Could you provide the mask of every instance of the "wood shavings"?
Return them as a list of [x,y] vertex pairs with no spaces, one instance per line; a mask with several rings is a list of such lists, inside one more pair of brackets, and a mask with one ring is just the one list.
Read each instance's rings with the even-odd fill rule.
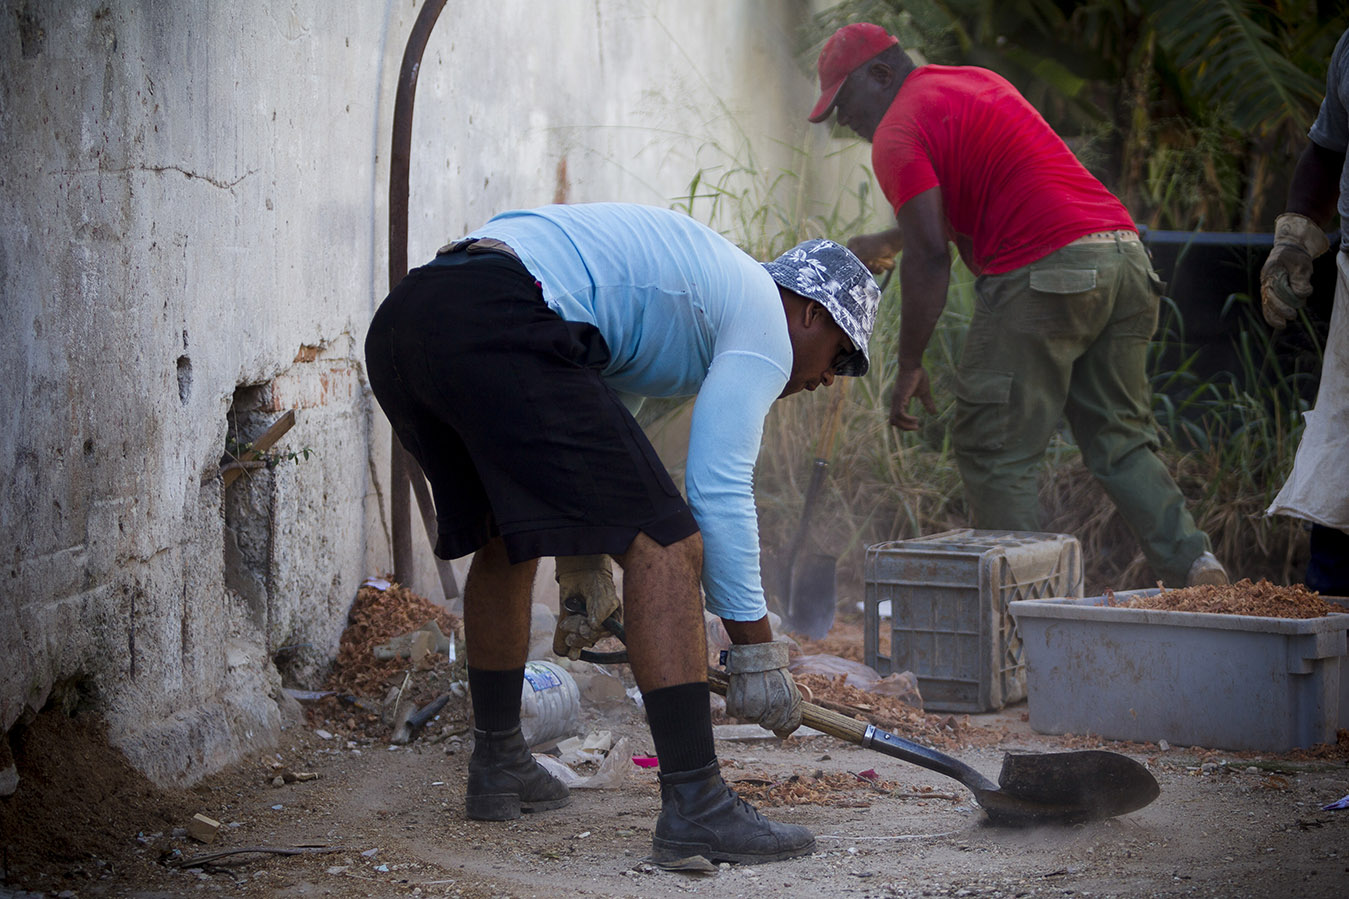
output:
[[1004,735],[996,730],[970,727],[968,715],[920,712],[898,698],[871,693],[844,683],[844,677],[808,674],[796,677],[797,683],[808,687],[816,703],[839,712],[868,722],[902,737],[938,749],[957,749],[976,745],[995,746]]
[[772,782],[755,779],[735,780],[732,785],[742,797],[760,806],[815,805],[849,808],[868,808],[877,794],[888,794],[897,788],[896,782],[866,779],[848,772],[825,773],[817,770],[813,775],[794,775],[783,781]]
[[[371,737],[387,738],[391,723],[381,720],[381,704],[391,684],[401,683],[412,672],[410,703],[420,709],[448,691],[454,682],[463,678],[462,652],[454,665],[441,652],[428,653],[418,661],[399,657],[378,659],[373,649],[434,621],[444,635],[450,635],[462,645],[463,632],[460,619],[396,582],[383,591],[372,585],[361,586],[351,607],[335,661],[324,686],[335,694],[316,702],[308,709],[312,724],[322,722],[328,727],[350,734],[362,732]],[[465,719],[466,709],[446,708],[443,715],[447,721]]]
[[1165,589],[1155,595],[1130,598],[1126,601],[1117,601],[1113,592],[1106,591],[1107,606],[1173,611],[1213,613],[1292,619],[1314,618],[1345,611],[1300,584],[1280,586],[1263,579],[1254,583],[1249,578],[1230,585],[1200,585],[1171,590]]
[[[460,621],[445,610],[398,584],[382,591],[370,586],[361,586],[348,616],[348,624],[341,638],[335,663],[326,685],[327,689],[355,696],[383,697],[386,682],[408,670],[408,660],[398,658],[380,660],[375,657],[374,648],[434,620],[445,634],[461,634]],[[434,655],[442,662],[448,661]]]

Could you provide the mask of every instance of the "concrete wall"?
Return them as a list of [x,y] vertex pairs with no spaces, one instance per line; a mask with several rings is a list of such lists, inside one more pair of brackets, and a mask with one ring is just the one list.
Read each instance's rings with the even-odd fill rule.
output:
[[[117,0],[4,0],[0,8],[0,421],[0,730],[52,700],[92,703],[110,717],[115,742],[160,781],[193,779],[275,739],[285,716],[280,677],[312,680],[332,653],[359,581],[390,566],[387,502],[388,431],[370,400],[360,355],[365,325],[387,286],[388,149],[396,75],[418,4],[394,1],[195,4]],[[860,177],[859,154],[812,163],[828,138],[802,121],[814,86],[789,53],[809,3],[706,0],[508,0],[476,5],[450,0],[425,55],[416,102],[409,253],[412,265],[500,209],[551,202],[623,199],[669,206],[695,176],[745,189],[754,204],[781,170],[800,172],[800,209]],[[297,422],[275,447],[281,460],[224,488],[219,468],[227,449],[252,439],[289,409]],[[768,239],[737,205],[694,201],[693,214],[754,245]],[[436,581],[424,546],[413,581],[428,594]],[[764,175],[727,175],[746,164]]]

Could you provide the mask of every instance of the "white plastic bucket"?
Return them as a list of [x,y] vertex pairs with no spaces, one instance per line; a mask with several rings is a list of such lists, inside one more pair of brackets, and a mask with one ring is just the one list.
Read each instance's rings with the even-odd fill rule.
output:
[[547,748],[561,740],[579,733],[579,688],[570,673],[554,663],[542,660],[531,660],[526,663],[521,702],[521,728],[524,739],[531,748]]

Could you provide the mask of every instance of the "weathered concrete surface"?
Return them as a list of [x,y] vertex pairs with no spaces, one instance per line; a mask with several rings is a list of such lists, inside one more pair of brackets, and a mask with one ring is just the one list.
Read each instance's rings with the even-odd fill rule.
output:
[[[388,147],[396,72],[418,6],[411,1],[194,4],[3,0],[0,9],[0,415],[0,731],[51,700],[97,702],[114,722],[114,740],[159,780],[192,779],[276,738],[281,722],[278,663],[289,678],[314,677],[333,648],[359,580],[389,567],[386,426],[372,408],[360,358],[366,322],[386,290]],[[502,2],[448,5],[425,56],[416,108],[410,259],[417,265],[445,239],[506,208],[550,202],[621,199],[669,205],[697,174],[718,183],[737,165],[756,170],[739,181],[759,200],[777,172],[800,169],[825,136],[804,123],[814,86],[788,53],[808,9],[805,2]],[[278,465],[223,488],[219,467],[230,441],[250,441],[287,409],[297,422],[277,445]],[[750,243],[761,239],[730,204],[698,199],[691,212]],[[833,195],[840,181],[856,181],[855,159],[812,170],[820,187],[802,184],[801,196]],[[436,580],[424,548],[414,583],[430,594]]]

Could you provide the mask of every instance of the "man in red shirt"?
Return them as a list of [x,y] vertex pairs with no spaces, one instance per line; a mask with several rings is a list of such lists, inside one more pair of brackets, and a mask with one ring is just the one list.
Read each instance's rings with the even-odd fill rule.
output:
[[889,270],[901,248],[902,317],[896,381],[891,398],[890,424],[903,430],[917,430],[918,418],[908,410],[914,399],[936,412],[922,358],[944,305],[949,284],[951,241],[977,279],[975,308],[957,374],[956,454],[975,525],[987,529],[1040,530],[1037,469],[1059,420],[1066,416],[1086,464],[1119,509],[1157,576],[1172,586],[1227,582],[1227,575],[1186,507],[1184,497],[1160,459],[1146,368],[1146,348],[1156,325],[1161,286],[1127,210],[1078,160],[1034,108],[1001,75],[976,67],[917,66],[884,29],[870,23],[842,27],[826,43],[818,62],[822,94],[809,118],[817,123],[836,113],[838,122],[872,143],[873,170],[898,219],[896,228],[855,238],[848,246],[874,271]]

